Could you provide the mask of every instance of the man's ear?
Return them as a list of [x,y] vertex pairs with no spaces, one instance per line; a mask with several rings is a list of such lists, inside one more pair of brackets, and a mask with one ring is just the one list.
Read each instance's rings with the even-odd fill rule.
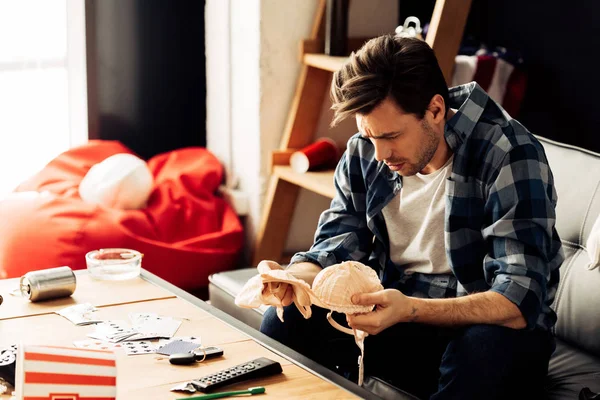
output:
[[439,124],[444,122],[445,118],[445,113],[446,111],[444,98],[441,95],[437,94],[432,97],[427,109],[431,114],[432,121],[429,121],[435,124]]

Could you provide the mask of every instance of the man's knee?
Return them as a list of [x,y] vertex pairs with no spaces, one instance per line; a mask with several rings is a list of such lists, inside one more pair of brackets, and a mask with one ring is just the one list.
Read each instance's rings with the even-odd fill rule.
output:
[[509,358],[512,352],[518,353],[527,352],[527,348],[542,346],[547,342],[548,335],[543,332],[526,330],[517,330],[496,325],[477,324],[465,328],[453,339],[453,344],[457,346],[460,351],[467,351],[472,354],[477,355],[478,352],[481,356],[496,354],[500,356],[504,355]]
[[282,328],[282,323],[279,319],[277,315],[275,307],[269,307],[264,313],[262,323],[261,321],[260,331],[270,337],[276,338],[278,335]]
[[551,341],[548,333],[539,331],[516,330],[492,325],[473,325],[457,331],[449,343],[440,366],[441,373],[439,391],[433,398],[438,399],[455,398],[459,393],[464,398],[481,398],[482,393],[488,393],[490,398],[510,398],[523,392],[511,392],[513,387],[527,384],[530,390],[540,390],[547,370],[547,365],[550,354]]
[[274,339],[286,344],[297,335],[297,330],[301,328],[301,324],[306,323],[304,318],[295,305],[293,304],[284,308],[283,315],[283,321],[280,320],[278,315],[276,307],[270,307],[265,311],[260,328],[261,332]]

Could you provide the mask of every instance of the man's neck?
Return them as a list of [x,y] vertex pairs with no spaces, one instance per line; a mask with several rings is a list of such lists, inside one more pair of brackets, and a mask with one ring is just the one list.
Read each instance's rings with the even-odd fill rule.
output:
[[428,164],[419,172],[422,174],[429,174],[438,170],[444,166],[453,153],[451,149],[447,143],[445,139],[444,131],[445,127],[445,123],[456,114],[456,111],[452,109],[449,109],[446,116],[444,126],[443,125],[439,134],[441,135],[439,143],[437,148],[432,158]]
[[448,160],[452,155],[452,151],[446,142],[444,136],[442,135],[435,153],[430,162],[419,172],[422,174],[429,174],[438,170],[444,166]]

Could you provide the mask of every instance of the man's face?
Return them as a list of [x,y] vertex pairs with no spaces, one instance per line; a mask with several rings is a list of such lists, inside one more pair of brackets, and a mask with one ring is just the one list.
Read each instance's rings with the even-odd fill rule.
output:
[[436,133],[433,128],[427,121],[427,112],[424,119],[420,120],[412,114],[408,114],[402,111],[393,100],[387,98],[370,113],[365,115],[357,114],[356,119],[358,128],[362,135],[374,144],[376,161],[383,161],[392,170],[403,176],[411,176],[419,172],[430,173],[423,170],[430,162],[437,150],[441,135]]

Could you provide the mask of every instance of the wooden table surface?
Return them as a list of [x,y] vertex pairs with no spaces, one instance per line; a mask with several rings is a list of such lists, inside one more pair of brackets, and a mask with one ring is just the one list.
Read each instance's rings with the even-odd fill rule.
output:
[[150,312],[183,320],[175,336],[200,336],[204,346],[218,346],[224,350],[224,356],[189,366],[176,366],[169,363],[168,357],[157,354],[126,356],[122,350],[117,350],[117,385],[118,399],[175,399],[194,395],[169,391],[174,385],[210,374],[259,357],[267,357],[281,363],[283,374],[228,386],[217,391],[246,389],[253,386],[265,386],[266,393],[256,398],[303,399],[340,399],[375,398],[371,393],[287,348],[196,298],[144,270],[141,278],[118,282],[97,281],[82,271],[77,273],[77,289],[71,298],[32,303],[25,299],[7,294],[18,285],[18,279],[0,280],[0,291],[5,301],[0,307],[0,348],[17,343],[72,346],[74,341],[87,339],[87,334],[93,331],[93,326],[77,326],[54,312],[73,304],[89,302],[100,309],[93,314],[94,318],[105,320],[128,320],[131,312]]

